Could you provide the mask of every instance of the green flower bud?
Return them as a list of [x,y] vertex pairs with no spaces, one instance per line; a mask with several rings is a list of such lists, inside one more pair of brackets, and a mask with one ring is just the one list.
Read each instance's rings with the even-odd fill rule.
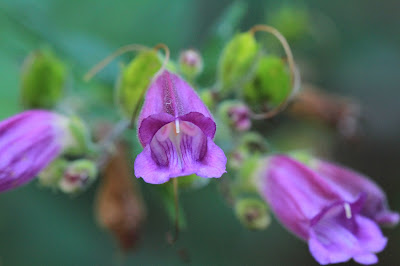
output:
[[46,187],[57,188],[59,181],[62,179],[63,175],[68,163],[65,159],[59,158],[55,160],[49,165],[41,172],[39,173],[38,178],[39,182],[41,186]]
[[180,55],[179,60],[179,64],[180,70],[183,76],[190,81],[197,77],[202,71],[203,69],[203,61],[201,56],[199,52],[195,50],[190,49],[183,51]]
[[152,51],[145,51],[141,52],[126,66],[122,68],[121,74],[117,88],[117,100],[121,110],[126,117],[131,118],[133,112],[138,106],[142,104],[143,96],[156,72],[161,68],[162,63],[156,51],[150,50]]
[[262,200],[258,198],[243,198],[236,201],[235,206],[235,213],[241,223],[246,227],[251,230],[263,230],[267,228],[271,222],[271,218],[266,203]]
[[87,127],[81,119],[75,116],[73,116],[67,120],[69,132],[71,137],[67,140],[65,140],[65,149],[64,154],[71,156],[81,156],[91,152],[93,148],[93,144],[90,137],[89,131]]
[[256,73],[253,79],[244,86],[244,91],[243,93],[245,101],[257,111],[262,111],[270,109],[271,107],[275,107],[282,103],[289,95],[291,87],[291,81],[290,74],[283,60],[276,56],[264,56],[259,60]]
[[[242,172],[246,171],[246,167],[243,167],[245,163],[251,163],[249,162],[245,162],[249,159],[253,160],[254,159],[258,160],[259,156],[263,154],[268,151],[268,146],[266,142],[262,136],[257,133],[253,132],[249,132],[241,136],[239,144],[235,150],[229,155],[228,163],[230,168],[235,170],[239,170]],[[249,175],[247,174],[243,174],[244,176]]]
[[81,192],[85,190],[95,179],[97,177],[98,171],[95,163],[92,161],[84,159],[80,159],[72,162],[68,164],[64,172],[63,177],[59,181],[58,185],[60,190],[64,192],[69,194]]
[[235,186],[236,191],[240,192],[241,193],[245,192],[248,193],[258,193],[257,185],[255,179],[255,177],[259,168],[261,155],[251,155],[243,161],[240,168],[238,172],[237,178]]
[[200,91],[199,95],[204,104],[211,110],[213,110],[215,106],[214,92],[208,89],[205,89]]
[[179,177],[178,180],[178,184],[180,188],[189,190],[192,189],[199,189],[209,184],[210,180],[209,178],[203,178],[198,176],[194,174],[191,174],[193,175]]
[[263,136],[255,132],[248,132],[241,137],[239,147],[243,148],[244,149],[248,152],[253,154],[255,153],[259,154],[264,153],[268,151],[268,144],[263,137]]
[[221,93],[228,93],[234,89],[240,88],[243,83],[248,79],[249,79],[254,67],[258,50],[258,45],[252,33],[247,32],[235,35],[233,39],[226,45],[222,53],[219,63],[219,80],[221,83]]
[[56,57],[49,49],[41,49],[43,50],[32,52],[25,60],[21,75],[21,101],[25,109],[42,108],[51,109],[59,102],[63,95],[67,75],[66,68],[63,62]]

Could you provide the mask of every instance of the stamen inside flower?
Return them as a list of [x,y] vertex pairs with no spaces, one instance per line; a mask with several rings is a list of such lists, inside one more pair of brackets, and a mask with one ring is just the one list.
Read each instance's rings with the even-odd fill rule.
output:
[[349,204],[350,203],[344,203],[344,207],[345,213],[347,219],[351,219],[352,217],[352,213],[351,208]]
[[175,122],[175,128],[176,134],[179,134],[180,132],[180,124],[179,119],[176,119]]

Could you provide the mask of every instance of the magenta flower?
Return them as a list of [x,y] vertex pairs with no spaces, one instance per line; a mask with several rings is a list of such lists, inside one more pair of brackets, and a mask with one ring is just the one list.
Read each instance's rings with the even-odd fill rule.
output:
[[363,264],[372,264],[378,261],[376,254],[383,250],[386,244],[387,240],[382,234],[378,225],[365,210],[370,209],[371,200],[369,200],[370,187],[361,185],[353,187],[350,182],[345,185],[340,183],[339,179],[328,178],[320,173],[289,157],[281,155],[271,156],[267,161],[267,169],[261,173],[259,182],[262,196],[266,199],[278,220],[293,233],[302,239],[308,242],[311,253],[320,264],[338,263],[347,261],[352,258],[357,262]]
[[21,113],[0,122],[0,192],[21,186],[30,181],[53,160],[62,152],[65,141],[65,134],[66,118],[60,115],[47,111],[34,110]]
[[148,89],[143,107],[138,120],[138,133],[139,139],[144,149],[137,157],[134,164],[136,177],[142,177],[147,183],[158,184],[167,182],[170,178],[194,174],[205,178],[219,177],[225,172],[226,160],[224,153],[212,140],[216,131],[216,125],[209,111],[192,88],[186,82],[176,75],[164,70],[154,80]]

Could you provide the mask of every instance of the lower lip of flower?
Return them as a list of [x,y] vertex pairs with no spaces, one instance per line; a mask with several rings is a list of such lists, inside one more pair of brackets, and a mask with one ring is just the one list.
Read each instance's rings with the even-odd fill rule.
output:
[[177,119],[164,126],[156,133],[151,142],[150,145],[153,157],[159,166],[168,166],[173,160],[176,167],[183,169],[186,164],[191,163],[190,160],[201,160],[205,155],[207,146],[206,143],[206,137],[200,129],[195,125],[189,122],[183,121]]

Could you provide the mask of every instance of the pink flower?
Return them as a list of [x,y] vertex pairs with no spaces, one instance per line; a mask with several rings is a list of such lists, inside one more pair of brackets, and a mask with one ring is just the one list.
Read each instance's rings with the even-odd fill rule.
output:
[[295,235],[308,242],[310,251],[316,260],[321,264],[345,262],[352,258],[360,264],[372,264],[378,261],[376,254],[385,248],[387,240],[382,234],[378,224],[382,221],[389,221],[394,224],[398,219],[398,215],[389,211],[384,203],[386,199],[384,193],[371,181],[352,171],[324,162],[319,161],[311,162],[312,168],[287,156],[281,155],[276,155],[268,158],[266,162],[266,168],[260,172],[259,180],[261,194],[269,204],[277,219]]
[[213,141],[216,130],[216,125],[209,111],[189,84],[176,75],[164,69],[154,80],[148,89],[143,107],[138,120],[138,137],[144,149],[136,158],[134,167],[136,177],[142,177],[147,183],[158,184],[166,182],[171,178],[193,174],[206,178],[219,177],[225,172],[226,160],[224,153]]

